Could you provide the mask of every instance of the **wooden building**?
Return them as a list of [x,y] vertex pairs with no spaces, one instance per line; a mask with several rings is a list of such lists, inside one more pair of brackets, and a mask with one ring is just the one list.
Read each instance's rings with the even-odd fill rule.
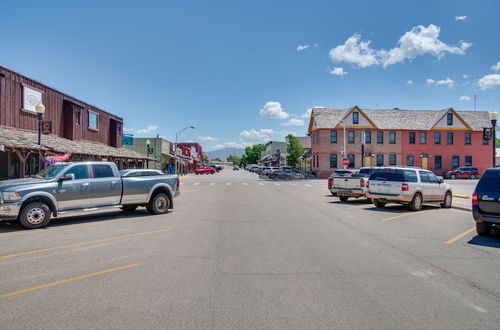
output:
[[[142,167],[148,157],[144,155],[122,147],[123,133],[123,118],[105,111],[6,68],[0,65],[0,179],[19,177],[33,174],[41,168],[45,158],[50,155],[67,154],[70,161],[89,160],[104,160],[116,162],[119,168],[133,167]],[[46,108],[43,119],[43,133],[40,146],[38,142],[38,122],[35,107],[40,101]]]

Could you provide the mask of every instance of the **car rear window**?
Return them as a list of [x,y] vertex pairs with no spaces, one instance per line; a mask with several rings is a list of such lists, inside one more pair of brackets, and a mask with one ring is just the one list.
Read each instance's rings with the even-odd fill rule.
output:
[[404,176],[403,171],[402,171],[395,169],[379,169],[379,170],[373,173],[372,174],[369,179],[371,181],[393,181],[404,182],[405,180]]
[[476,191],[481,192],[500,192],[500,170],[487,170],[480,179],[476,188]]

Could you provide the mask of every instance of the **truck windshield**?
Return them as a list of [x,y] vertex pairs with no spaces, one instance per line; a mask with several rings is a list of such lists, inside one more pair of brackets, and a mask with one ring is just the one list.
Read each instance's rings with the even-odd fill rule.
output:
[[69,165],[66,164],[61,164],[57,165],[53,165],[46,168],[31,177],[49,180],[52,179],[58,175],[63,170]]

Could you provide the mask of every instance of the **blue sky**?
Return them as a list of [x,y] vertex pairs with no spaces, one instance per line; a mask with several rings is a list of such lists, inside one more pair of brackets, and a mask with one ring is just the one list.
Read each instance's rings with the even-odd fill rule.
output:
[[306,110],[312,106],[347,107],[358,105],[362,108],[440,109],[450,106],[462,110],[473,110],[473,94],[477,95],[477,110],[489,110],[500,105],[500,25],[498,21],[499,1],[357,1],[49,1],[24,1],[2,0],[0,4],[2,40],[0,44],[0,64],[36,79],[124,118],[126,128],[136,136],[152,136],[159,134],[173,141],[175,132],[191,124],[197,127],[182,134],[182,140],[202,142],[205,149],[210,150],[224,146],[242,146],[271,139],[282,140],[285,133],[305,134],[307,127]]

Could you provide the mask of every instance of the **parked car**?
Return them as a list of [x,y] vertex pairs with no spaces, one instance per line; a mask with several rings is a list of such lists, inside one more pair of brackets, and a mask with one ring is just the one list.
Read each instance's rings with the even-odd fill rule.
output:
[[367,186],[368,190],[367,197],[372,199],[376,207],[383,207],[388,203],[396,203],[405,204],[409,206],[411,210],[419,211],[424,203],[438,203],[444,208],[450,208],[452,204],[452,189],[450,185],[445,183],[443,178],[435,176],[431,171],[400,167],[390,167],[388,168],[378,168],[370,175]]
[[368,178],[375,170],[375,168],[369,167],[365,167],[360,169],[357,173],[353,173],[349,176],[339,177],[333,177],[331,186],[330,191],[332,195],[338,196],[341,201],[345,202],[351,197],[358,198],[362,198],[366,197],[367,193],[367,189],[366,185]]
[[354,170],[346,169],[339,169],[334,171],[333,171],[331,175],[329,176],[327,181],[328,183],[328,189],[334,197],[335,196],[337,195],[330,191],[332,190],[331,189],[333,184],[333,178],[336,177],[344,177],[352,175],[355,171]]
[[276,171],[268,175],[268,179],[275,180],[297,180],[304,179],[304,175],[290,170],[279,170],[281,171]]
[[475,167],[459,167],[459,168],[444,173],[444,178],[453,180],[456,179],[475,179],[480,177],[479,172],[477,168]]
[[483,236],[490,235],[493,227],[500,231],[500,168],[489,168],[483,175],[479,181],[472,196],[472,209],[473,217],[476,222],[476,230],[478,235]]
[[233,171],[239,171],[239,167],[236,165],[234,166],[233,167]]
[[208,166],[204,166],[206,167],[200,168],[195,170],[195,174],[197,175],[202,174],[214,174],[216,171],[214,167]]
[[225,168],[221,165],[214,165],[216,166],[212,166],[215,168],[216,172],[219,172],[223,170]]
[[173,199],[180,194],[178,175],[167,175],[152,170],[119,172],[115,164],[111,162],[79,162],[77,163],[57,163],[44,169],[30,178],[8,180],[0,182],[0,220],[19,220],[24,227],[31,229],[47,226],[52,216],[57,217],[67,214],[86,213],[120,207],[125,211],[133,211],[139,206],[145,206],[151,214],[163,214],[173,207]]

